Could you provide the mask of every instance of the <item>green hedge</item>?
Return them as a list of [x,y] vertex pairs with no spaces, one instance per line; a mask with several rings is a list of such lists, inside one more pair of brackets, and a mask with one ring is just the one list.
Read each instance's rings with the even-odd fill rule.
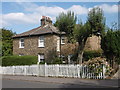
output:
[[2,66],[11,66],[24,65],[28,65],[37,64],[37,56],[6,56],[2,57]]
[[85,61],[86,61],[93,58],[102,56],[102,51],[84,51],[83,58]]

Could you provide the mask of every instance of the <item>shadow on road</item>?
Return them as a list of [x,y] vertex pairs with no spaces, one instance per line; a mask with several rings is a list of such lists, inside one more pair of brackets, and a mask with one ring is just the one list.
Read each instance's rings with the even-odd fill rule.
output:
[[82,80],[78,81],[78,80],[74,82],[76,83],[70,84],[64,84],[61,86],[59,87],[63,90],[68,90],[70,88],[76,89],[74,88],[78,89],[76,88],[87,89],[93,89],[97,88],[102,89],[108,89],[112,90],[110,89],[115,90],[119,90],[119,86],[120,80],[116,79],[112,79],[111,81],[111,79],[103,80],[88,80],[90,82],[87,82],[87,80],[81,79],[83,80],[81,81]]

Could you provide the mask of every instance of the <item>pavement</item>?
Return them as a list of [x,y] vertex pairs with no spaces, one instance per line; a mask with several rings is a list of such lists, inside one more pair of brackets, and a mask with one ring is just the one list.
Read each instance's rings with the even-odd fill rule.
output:
[[118,81],[120,81],[119,79],[113,79],[99,80],[87,79],[73,78],[65,78],[51,77],[44,77],[30,76],[21,76],[15,75],[17,76],[9,75],[4,75],[3,74],[2,79],[17,80],[31,81],[36,82],[41,82],[56,83],[69,84],[73,84],[88,85],[92,85],[101,86],[112,87],[116,87],[114,88],[118,87],[117,88],[119,87]]

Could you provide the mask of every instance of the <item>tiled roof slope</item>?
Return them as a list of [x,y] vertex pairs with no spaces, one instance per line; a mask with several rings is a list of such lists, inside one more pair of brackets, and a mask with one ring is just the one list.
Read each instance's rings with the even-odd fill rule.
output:
[[[50,24],[46,24],[48,25],[40,26],[38,27],[23,33],[14,35],[13,38],[19,37],[30,36],[35,35],[48,34],[52,34],[52,33],[56,34],[60,34],[59,30],[54,26]],[[61,34],[65,34],[65,32],[61,32]]]

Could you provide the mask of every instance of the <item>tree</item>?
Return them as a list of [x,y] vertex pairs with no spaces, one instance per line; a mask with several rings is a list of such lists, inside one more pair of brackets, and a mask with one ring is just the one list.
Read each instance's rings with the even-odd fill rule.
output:
[[104,37],[102,38],[101,43],[101,48],[103,49],[104,53],[104,54],[108,59],[109,61],[110,59],[110,63],[113,68],[114,66],[115,59],[116,61],[118,58],[119,61],[118,62],[120,63],[120,31],[118,30],[114,31],[110,29],[109,29]]
[[93,8],[90,12],[89,10],[88,17],[88,21],[86,21],[90,24],[90,28],[92,32],[91,33],[96,35],[100,34],[102,37],[105,33],[105,19],[102,9],[98,7],[95,8]]
[[76,55],[77,59],[77,63],[81,63],[80,64],[82,63],[83,53],[86,41],[89,36],[90,36],[91,32],[90,26],[89,23],[85,23],[84,25],[81,23],[77,25],[76,26],[74,30],[74,34],[75,38],[78,43],[78,47]]
[[74,13],[70,11],[69,10],[66,14],[64,13],[60,13],[60,14],[56,19],[55,27],[56,25],[62,33],[62,30],[64,33],[65,31],[68,39],[68,42],[71,42],[73,38],[73,31],[76,23],[76,19],[77,19]]
[[102,10],[103,9],[101,9],[97,7],[98,8],[94,8],[90,11],[89,11],[88,15],[88,19],[86,23],[84,25],[81,23],[77,25],[75,30],[74,33],[76,39],[78,43],[78,47],[77,58],[77,62],[81,64],[82,63],[83,53],[85,45],[87,38],[93,34],[98,35],[104,36],[102,35],[104,35],[105,27],[105,21],[104,16]]
[[7,30],[3,28],[1,29],[2,31],[2,38],[1,36],[2,42],[2,56],[5,56],[12,55],[12,51],[13,45],[13,43],[12,45],[13,41],[12,37],[15,33],[14,34],[11,30]]

